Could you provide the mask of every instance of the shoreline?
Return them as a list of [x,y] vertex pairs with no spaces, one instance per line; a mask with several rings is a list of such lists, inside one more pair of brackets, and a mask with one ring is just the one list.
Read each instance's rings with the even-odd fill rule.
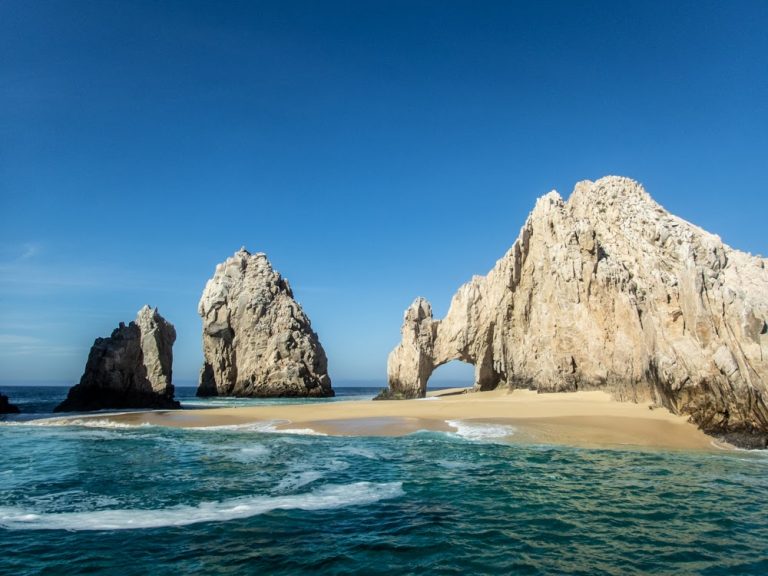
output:
[[442,432],[457,432],[457,421],[467,426],[492,426],[507,427],[509,435],[500,432],[499,439],[511,443],[560,444],[584,447],[644,447],[711,451],[730,447],[708,436],[685,418],[650,404],[614,401],[607,393],[598,391],[539,394],[528,390],[476,392],[455,388],[431,392],[426,399],[373,401],[357,400],[320,404],[291,404],[167,411],[152,411],[90,415],[62,416],[57,422],[75,424],[90,420],[107,421],[119,426],[151,425],[184,428],[206,428],[266,424],[274,431],[311,433],[334,436],[400,436],[423,430]]

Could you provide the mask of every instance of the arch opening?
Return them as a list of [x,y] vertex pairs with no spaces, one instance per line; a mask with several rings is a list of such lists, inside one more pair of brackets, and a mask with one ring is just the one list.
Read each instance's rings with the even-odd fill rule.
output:
[[475,366],[471,363],[456,359],[443,363],[435,368],[427,381],[426,385],[427,391],[432,391],[451,388],[471,388],[475,380]]

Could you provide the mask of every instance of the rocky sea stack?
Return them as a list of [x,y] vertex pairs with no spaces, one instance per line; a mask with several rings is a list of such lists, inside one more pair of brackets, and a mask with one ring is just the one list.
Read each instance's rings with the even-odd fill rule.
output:
[[20,411],[18,407],[10,403],[8,397],[0,393],[0,414],[4,414],[19,413]]
[[442,364],[456,359],[475,365],[475,389],[485,390],[503,386],[549,391],[606,390],[623,400],[651,399],[675,413],[687,415],[705,431],[745,446],[764,447],[768,438],[768,261],[725,246],[721,239],[665,211],[635,181],[620,176],[578,183],[567,203],[554,191],[539,199],[512,247],[485,277],[477,276],[458,290],[444,319],[435,320],[429,302],[418,298],[405,313],[401,340],[388,359],[388,388],[381,396],[393,398],[423,397],[432,371]]
[[289,283],[271,265],[264,253],[251,254],[243,248],[218,266],[212,279],[208,281],[199,304],[198,311],[203,321],[203,341],[204,361],[197,394],[203,396],[279,397],[325,397],[334,395],[327,369],[326,355],[301,306],[295,301]]
[[174,400],[174,387],[172,383],[172,347],[176,338],[174,326],[163,318],[156,309],[144,306],[139,312],[135,321],[126,326],[122,321],[109,338],[97,338],[91,349],[84,373],[79,384],[71,388],[66,399],[54,411],[85,411],[102,409],[143,408],[167,409],[180,408],[179,402]]

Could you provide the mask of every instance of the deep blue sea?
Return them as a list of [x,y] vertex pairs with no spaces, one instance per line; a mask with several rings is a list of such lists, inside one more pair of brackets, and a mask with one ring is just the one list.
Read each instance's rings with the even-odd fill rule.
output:
[[[715,453],[595,449],[505,443],[494,427],[460,426],[456,433],[421,432],[398,438],[325,436],[278,433],[256,425],[212,430],[139,427],[38,425],[29,423],[30,413],[45,416],[66,393],[66,388],[4,387],[2,391],[27,414],[3,418],[0,429],[0,574],[117,574],[121,575],[252,574],[703,574],[768,575],[768,457],[764,452],[724,451]],[[270,403],[265,400],[197,400],[192,388],[178,388],[185,407]],[[376,388],[338,388],[335,402],[374,396]]]

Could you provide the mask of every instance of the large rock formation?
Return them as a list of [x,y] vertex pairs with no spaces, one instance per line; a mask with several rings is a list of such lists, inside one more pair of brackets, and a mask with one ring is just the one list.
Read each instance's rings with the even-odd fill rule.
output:
[[66,399],[54,411],[83,411],[113,408],[179,408],[181,404],[173,399],[174,389],[172,382],[172,347],[176,338],[174,326],[161,317],[156,309],[144,306],[139,312],[135,321],[126,326],[122,321],[109,338],[97,338],[92,346],[84,373],[79,384],[71,388]]
[[401,342],[388,357],[388,398],[424,397],[427,380],[435,368],[455,358],[475,365],[475,389],[484,390],[504,386],[544,391],[609,390],[619,399],[651,399],[679,414],[686,414],[706,432],[725,435],[741,444],[764,445],[768,434],[768,326],[768,261],[730,248],[717,237],[665,211],[635,181],[617,176],[578,183],[567,203],[554,191],[539,199],[512,247],[485,277],[476,277],[459,289],[444,320],[434,320],[429,302],[418,298],[405,313]]
[[198,309],[203,321],[203,339],[204,361],[197,394],[201,396],[236,396],[259,397],[297,396],[325,397],[334,395],[327,371],[326,355],[301,306],[294,300],[292,291],[287,281],[273,269],[264,253],[251,254],[243,248],[216,268],[214,276],[206,285]]
[[18,407],[10,403],[8,397],[0,393],[0,414],[20,413],[20,411]]

